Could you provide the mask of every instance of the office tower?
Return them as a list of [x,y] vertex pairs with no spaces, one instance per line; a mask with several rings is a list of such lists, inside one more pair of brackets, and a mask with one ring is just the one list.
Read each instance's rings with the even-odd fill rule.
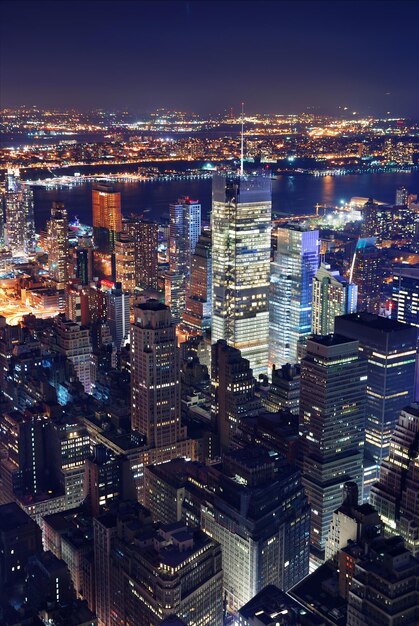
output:
[[74,418],[66,415],[48,422],[46,434],[47,456],[47,463],[51,478],[54,482],[65,493],[67,508],[78,507],[83,499],[83,482],[85,461],[90,457],[90,437],[84,425]]
[[78,245],[76,249],[76,277],[80,280],[81,285],[86,286],[93,281],[93,247],[91,238],[84,237],[80,237],[78,241]]
[[408,626],[417,624],[419,620],[419,560],[411,555],[408,549],[403,546],[403,541],[399,536],[389,539],[377,539],[370,549],[367,555],[356,564],[348,599],[347,626],[393,626],[398,623]]
[[106,315],[112,338],[117,350],[121,349],[129,337],[130,325],[130,318],[129,295],[122,287],[121,283],[116,283],[115,288],[107,292],[105,296],[106,304]]
[[85,461],[85,467],[83,487],[83,497],[84,503],[89,512],[93,516],[97,516],[102,509],[109,506],[111,502],[119,499],[122,494],[122,461],[114,456],[108,448],[101,444],[94,446],[94,457]]
[[325,622],[321,618],[311,611],[310,611],[294,600],[286,593],[274,585],[268,585],[253,597],[249,602],[238,610],[236,623],[244,626],[324,626]]
[[224,456],[222,470],[217,470],[215,494],[201,501],[201,528],[222,545],[225,601],[229,610],[235,612],[268,584],[274,584],[286,591],[308,574],[308,538],[310,514],[299,473],[296,468],[285,463],[281,456],[261,447],[249,446],[240,450],[230,452]]
[[381,465],[379,482],[372,486],[370,499],[372,504],[378,511],[383,521],[386,536],[401,535],[404,539],[406,546],[414,556],[419,557],[419,476],[418,472],[419,462],[419,404],[413,404],[402,410],[390,441],[388,458],[384,459]]
[[221,549],[217,543],[201,531],[188,528],[182,523],[157,527],[137,525],[137,532],[123,529],[123,522],[119,522],[119,531],[110,554],[110,565],[111,601],[110,622],[111,626],[122,624],[146,624],[150,626],[159,626],[164,618],[175,613],[188,624],[205,624],[209,626],[219,626],[223,620],[223,611]]
[[272,381],[269,388],[267,400],[264,403],[268,410],[275,412],[283,409],[289,411],[293,414],[299,415],[300,387],[300,366],[297,364],[290,364],[288,363],[277,369],[274,364],[272,370]]
[[400,266],[395,268],[394,272],[392,288],[392,297],[395,307],[392,313],[392,317],[400,322],[409,324],[413,326],[419,327],[419,265],[413,266]]
[[366,451],[370,452],[378,466],[388,455],[390,440],[401,409],[413,401],[415,374],[417,329],[390,319],[367,313],[359,313],[336,318],[335,327],[337,332],[349,338],[359,340],[360,353],[367,363],[367,371],[368,381],[367,385],[366,426]]
[[319,335],[324,335],[333,334],[334,330],[335,317],[346,314],[355,313],[357,309],[357,286],[349,283],[345,279],[341,277],[338,271],[332,271],[329,265],[322,263],[313,280],[312,307],[312,333]]
[[171,309],[174,320],[179,321],[185,308],[186,297],[189,292],[189,286],[192,258],[201,230],[201,205],[188,197],[179,198],[178,202],[170,205],[169,242],[169,271],[165,278],[165,302]]
[[268,371],[269,313],[268,299],[270,266],[271,200],[271,179],[260,176],[215,175],[213,179],[212,198],[212,330],[212,340],[214,344],[220,339],[224,339],[232,346],[240,350],[243,357],[248,360],[255,379]]
[[128,235],[124,232],[118,234],[115,243],[115,251],[114,255],[115,261],[115,281],[121,284],[123,290],[130,293],[134,292],[136,279],[135,276],[135,241]]
[[35,495],[46,490],[46,461],[45,432],[48,422],[46,417],[38,413],[28,411],[24,414],[18,411],[12,410],[3,412],[0,416],[0,443],[3,450],[1,461],[2,489],[4,497],[10,501],[16,496]]
[[212,299],[212,253],[211,234],[210,230],[203,229],[196,245],[194,254],[192,256],[190,279],[190,287],[189,292],[186,298],[186,303],[182,318],[185,329],[192,334],[201,334],[210,329],[211,325]]
[[65,318],[86,327],[91,322],[91,317],[89,303],[89,287],[69,281],[67,284],[65,291]]
[[365,311],[378,314],[380,306],[383,278],[380,255],[379,250],[375,247],[376,238],[372,237],[365,239],[359,239],[357,243],[352,261],[349,279],[349,282],[355,284],[358,288],[358,298],[357,307],[358,311]]
[[355,482],[362,494],[362,468],[364,439],[366,364],[360,359],[357,342],[338,335],[329,335],[325,337],[315,337],[307,341],[307,353],[301,364],[300,425],[303,455],[303,481],[312,509],[310,539],[313,565],[323,561],[327,536],[333,513],[340,505],[343,483],[350,481]]
[[391,206],[375,202],[370,198],[364,205],[362,215],[361,237],[365,239],[368,238],[375,238],[377,242],[381,242],[386,239],[391,239],[392,235],[392,218],[393,209]]
[[397,187],[395,198],[395,205],[399,206],[404,205],[408,206],[409,194],[409,193],[406,187],[402,186],[398,188]]
[[135,245],[135,269],[136,287],[143,289],[152,289],[156,290],[158,287],[158,224],[146,221],[139,217],[131,217],[123,223],[124,229],[134,241]]
[[285,227],[278,228],[274,235],[276,242],[276,250],[273,263],[271,265],[271,278],[269,302],[269,360],[270,368],[274,365],[278,367],[288,363],[295,363],[298,359],[298,348],[302,341],[311,333],[312,317],[312,283],[319,264],[319,230],[307,230],[300,226],[291,224]]
[[255,397],[255,383],[249,361],[241,356],[240,351],[229,345],[223,340],[218,340],[212,347],[211,370],[211,412],[213,423],[219,438],[220,446],[222,450],[228,449],[232,438],[242,418],[251,415],[256,415],[261,409],[260,400]]
[[63,355],[73,363],[76,374],[86,393],[90,393],[92,384],[91,375],[91,367],[92,349],[89,331],[87,328],[82,327],[77,323],[57,317],[55,321],[53,350]]
[[134,306],[134,323],[131,327],[131,416],[132,428],[146,435],[148,447],[160,447],[175,443],[186,435],[181,425],[179,349],[170,310],[167,306],[155,300],[149,300],[148,302]]
[[113,253],[117,234],[122,231],[121,194],[108,185],[101,184],[95,186],[92,192],[93,228],[94,243],[99,253],[106,254]]
[[6,242],[12,253],[12,257],[26,257],[34,253],[35,249],[35,233],[34,218],[33,193],[30,187],[26,186],[21,182],[19,169],[15,168],[9,168],[7,172],[6,184],[5,205]]
[[63,203],[59,202],[53,202],[51,210],[51,216],[47,223],[47,245],[49,273],[51,277],[57,284],[57,289],[64,289],[67,283],[68,275],[68,253],[69,249],[68,240],[68,215]]
[[4,590],[8,584],[22,580],[25,575],[25,568],[28,561],[31,556],[42,550],[42,539],[41,530],[37,523],[22,510],[15,502],[0,506],[0,585]]
[[381,534],[382,524],[379,514],[374,507],[367,503],[359,504],[359,497],[358,484],[351,482],[347,482],[343,488],[343,493],[342,504],[333,514],[326,543],[325,554],[326,560],[334,560],[337,565],[340,551],[350,542],[362,543],[366,540],[371,540]]

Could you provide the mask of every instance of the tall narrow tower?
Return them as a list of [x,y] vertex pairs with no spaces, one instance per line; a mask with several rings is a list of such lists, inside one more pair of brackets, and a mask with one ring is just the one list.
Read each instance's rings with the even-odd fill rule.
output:
[[47,226],[48,255],[49,271],[51,276],[56,282],[58,288],[63,289],[66,285],[68,277],[68,219],[67,212],[62,202],[53,202],[51,210],[51,216]]
[[242,356],[248,360],[255,377],[267,372],[268,366],[269,315],[268,300],[270,266],[271,206],[271,180],[262,176],[215,175],[213,179],[212,226],[213,245],[212,260],[212,300],[213,306],[212,329],[212,339],[214,343],[223,338],[231,345],[241,351]]
[[303,483],[312,508],[310,539],[313,563],[320,564],[324,559],[326,539],[333,513],[341,504],[343,483],[350,481],[356,482],[361,493],[363,475],[362,471],[366,390],[366,363],[360,359],[358,352],[358,342],[339,335],[326,336],[307,340],[307,354],[301,363],[300,424],[303,452]]
[[156,300],[150,300],[145,303],[134,306],[134,323],[131,328],[131,412],[132,428],[146,435],[148,446],[155,448],[174,444],[184,436],[181,422],[180,377],[179,352],[175,330],[169,307]]

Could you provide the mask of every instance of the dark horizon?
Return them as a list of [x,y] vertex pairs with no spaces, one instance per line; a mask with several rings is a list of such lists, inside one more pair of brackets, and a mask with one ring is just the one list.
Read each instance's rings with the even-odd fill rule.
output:
[[233,107],[237,113],[241,99],[245,101],[247,113],[298,113],[310,111],[331,114],[352,114],[353,110],[361,115],[419,117],[419,84],[416,79],[419,55],[414,34],[408,27],[419,22],[419,3],[386,1],[285,2],[130,1],[99,1],[95,2],[2,2],[1,37],[0,107],[35,106],[42,108],[128,110],[140,115],[161,107],[211,115]]

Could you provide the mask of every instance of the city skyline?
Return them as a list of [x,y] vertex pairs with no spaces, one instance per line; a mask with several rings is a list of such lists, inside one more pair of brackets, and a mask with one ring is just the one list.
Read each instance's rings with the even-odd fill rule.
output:
[[[331,113],[356,112],[368,115],[418,115],[419,88],[412,79],[419,59],[414,37],[394,25],[396,16],[408,24],[415,23],[419,15],[419,4],[407,2],[285,2],[117,2],[18,2],[2,3],[2,67],[1,78],[2,106],[12,107],[23,103],[47,107],[91,109],[96,108],[131,110],[139,114],[164,106],[203,113],[234,109],[238,112],[241,100],[246,102],[246,110],[283,113],[309,111]],[[19,38],[9,26],[24,14],[25,20],[19,20]],[[52,53],[58,42],[58,53]]]

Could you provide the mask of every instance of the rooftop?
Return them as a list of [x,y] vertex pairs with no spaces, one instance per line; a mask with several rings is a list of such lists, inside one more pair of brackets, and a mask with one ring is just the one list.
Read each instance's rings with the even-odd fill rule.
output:
[[378,330],[388,333],[398,331],[406,331],[410,326],[407,324],[402,323],[396,320],[365,312],[342,315],[338,319],[367,327],[373,330]]

